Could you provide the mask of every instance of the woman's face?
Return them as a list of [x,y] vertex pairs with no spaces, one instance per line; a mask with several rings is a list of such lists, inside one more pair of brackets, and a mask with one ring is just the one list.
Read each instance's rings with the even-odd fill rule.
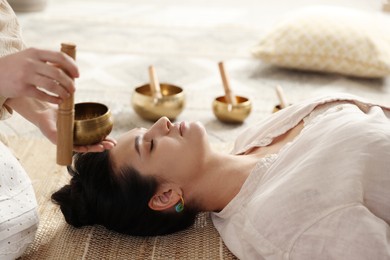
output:
[[200,170],[200,166],[205,158],[209,149],[206,132],[204,128],[200,123],[194,122],[189,123],[185,122],[172,124],[166,117],[162,117],[150,129],[140,128],[135,128],[124,134],[119,138],[116,146],[110,150],[110,155],[115,168],[121,168],[125,166],[130,166],[138,170],[141,174],[152,175],[163,178],[165,180],[177,183],[188,180],[193,174],[197,174]]

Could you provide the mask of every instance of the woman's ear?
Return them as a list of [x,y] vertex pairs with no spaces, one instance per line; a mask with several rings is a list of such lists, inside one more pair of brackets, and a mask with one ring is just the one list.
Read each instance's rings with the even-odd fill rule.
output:
[[152,209],[158,211],[167,210],[165,209],[173,208],[180,200],[182,192],[181,189],[166,185],[162,184],[158,189],[158,190],[149,201],[148,206]]

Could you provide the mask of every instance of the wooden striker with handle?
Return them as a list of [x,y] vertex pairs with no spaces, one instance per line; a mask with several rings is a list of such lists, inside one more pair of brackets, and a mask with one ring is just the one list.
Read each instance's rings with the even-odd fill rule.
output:
[[236,105],[237,103],[236,97],[231,89],[227,74],[226,73],[223,62],[219,62],[218,64],[222,80],[225,93],[225,97],[226,103],[233,105]]
[[[72,162],[73,144],[74,114],[74,96],[72,93],[69,98],[63,100],[63,101],[59,106],[57,118],[57,164],[66,166],[67,165],[71,165]],[[61,46],[61,51],[69,56],[74,59],[76,58],[76,47],[74,44],[62,43]]]

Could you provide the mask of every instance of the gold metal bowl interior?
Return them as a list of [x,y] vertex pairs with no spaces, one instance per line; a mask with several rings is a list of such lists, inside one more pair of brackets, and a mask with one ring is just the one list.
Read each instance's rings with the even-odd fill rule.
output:
[[183,110],[185,106],[185,97],[183,89],[177,86],[170,84],[160,83],[162,98],[157,100],[152,96],[149,83],[136,88],[133,93],[131,101],[133,108],[137,114],[143,118],[151,121],[155,121],[164,116],[168,117],[171,120],[175,120],[177,117]]
[[252,108],[252,102],[246,97],[236,96],[237,105],[229,105],[226,101],[225,96],[221,96],[216,98],[215,98],[212,104],[213,111],[218,120],[222,121],[222,122],[235,124],[239,123],[243,123],[245,119],[249,116]]
[[112,116],[111,111],[106,105],[98,103],[90,102],[76,103],[75,106],[74,135],[74,145],[89,145],[97,143],[101,141],[111,132],[113,125],[113,120]]

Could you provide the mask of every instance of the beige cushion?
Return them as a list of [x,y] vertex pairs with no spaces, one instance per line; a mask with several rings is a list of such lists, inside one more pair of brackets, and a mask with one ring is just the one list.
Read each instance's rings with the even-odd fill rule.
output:
[[390,74],[390,17],[377,13],[370,13],[347,8],[326,6],[313,6],[298,10],[288,15],[282,20],[264,36],[258,45],[253,48],[253,54],[265,62],[282,67],[307,70],[338,73],[352,76],[365,77],[382,77]]

